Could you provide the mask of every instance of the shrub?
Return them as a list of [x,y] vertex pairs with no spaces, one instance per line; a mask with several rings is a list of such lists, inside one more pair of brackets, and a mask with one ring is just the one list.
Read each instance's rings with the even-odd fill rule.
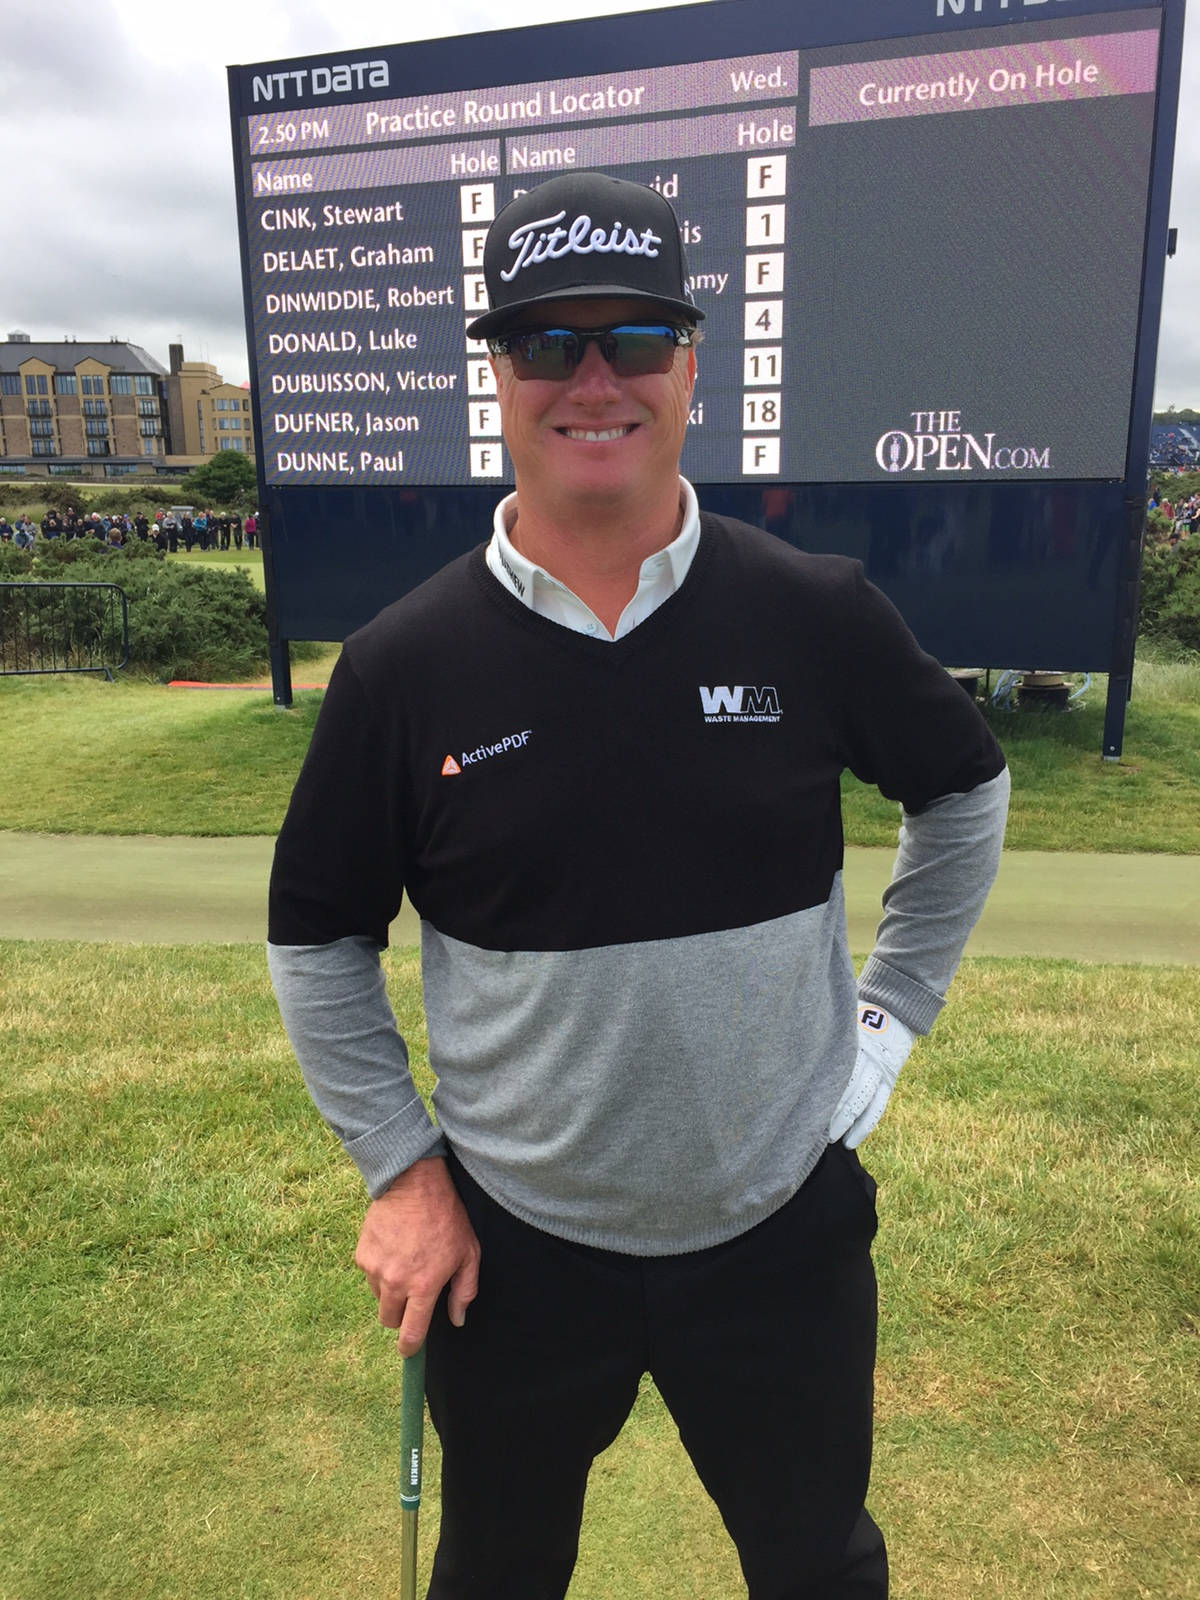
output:
[[[263,671],[267,660],[266,601],[245,572],[237,568],[204,567],[163,561],[153,547],[135,541],[122,551],[111,550],[95,540],[45,542],[38,547],[34,575],[45,581],[117,583],[129,600],[130,669],[164,681],[172,678],[227,679],[247,677]],[[107,644],[115,660],[119,655],[116,639]]]
[[33,563],[33,559],[31,553],[6,543],[0,543],[0,581],[20,581],[29,579]]
[[1189,650],[1200,650],[1200,540],[1183,540],[1173,548],[1165,544],[1148,545],[1143,555],[1139,631],[1150,638],[1174,641]]

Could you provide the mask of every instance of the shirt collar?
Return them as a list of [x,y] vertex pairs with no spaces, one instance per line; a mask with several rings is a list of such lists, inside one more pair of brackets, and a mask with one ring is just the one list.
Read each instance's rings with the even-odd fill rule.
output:
[[[487,566],[507,588],[530,609],[536,609],[535,596],[539,587],[545,585],[561,591],[567,587],[542,567],[530,561],[516,549],[508,533],[517,516],[517,496],[513,492],[496,506],[493,522],[493,535],[486,552]],[[663,555],[667,558],[671,577],[669,592],[673,593],[683,584],[698,547],[700,531],[698,502],[694,487],[680,475],[680,499],[683,516],[679,533],[667,546],[647,557],[640,570],[643,578],[647,576],[647,564]]]

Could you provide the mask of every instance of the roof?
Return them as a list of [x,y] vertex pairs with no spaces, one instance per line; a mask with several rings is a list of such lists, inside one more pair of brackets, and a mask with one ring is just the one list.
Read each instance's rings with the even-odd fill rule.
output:
[[80,362],[91,359],[97,361],[119,373],[146,373],[162,377],[168,376],[166,368],[140,346],[124,341],[6,341],[0,341],[0,372],[16,372],[27,361],[36,360],[46,363],[58,371],[73,371]]

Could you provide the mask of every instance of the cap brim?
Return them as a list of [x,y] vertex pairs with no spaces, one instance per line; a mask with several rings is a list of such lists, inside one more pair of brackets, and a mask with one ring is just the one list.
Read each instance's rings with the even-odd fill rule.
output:
[[691,324],[704,320],[705,313],[690,302],[631,290],[628,285],[590,283],[573,287],[557,289],[553,292],[491,310],[467,325],[466,334],[473,339],[486,339],[502,332],[532,307],[577,299],[615,299],[644,302],[648,306],[659,307],[680,314]]

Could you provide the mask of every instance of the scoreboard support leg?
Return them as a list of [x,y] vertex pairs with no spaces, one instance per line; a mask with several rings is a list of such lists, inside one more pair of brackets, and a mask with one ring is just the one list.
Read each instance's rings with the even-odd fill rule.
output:
[[269,650],[274,705],[279,708],[287,709],[292,707],[293,697],[289,645],[286,639],[270,641]]
[[1122,753],[1126,707],[1132,693],[1132,673],[1111,673],[1108,682],[1102,745],[1102,759],[1106,761],[1119,761]]

